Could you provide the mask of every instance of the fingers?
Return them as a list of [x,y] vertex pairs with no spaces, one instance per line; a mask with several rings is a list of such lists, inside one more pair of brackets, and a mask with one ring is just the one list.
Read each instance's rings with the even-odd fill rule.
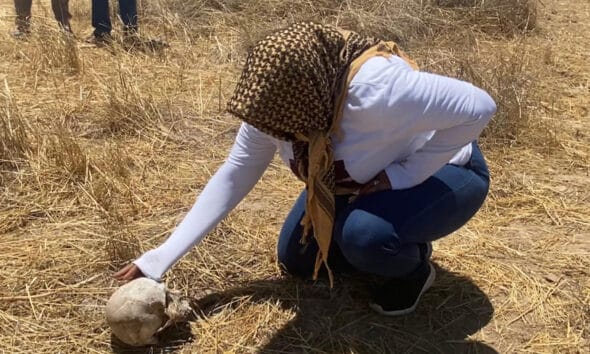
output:
[[359,191],[359,196],[361,196],[376,192],[380,190],[379,185],[379,181],[375,179],[374,179],[365,184]]
[[134,264],[130,263],[114,274],[113,275],[114,278],[120,281],[129,281],[139,277],[143,276],[143,274],[139,268]]
[[390,180],[385,171],[381,171],[377,176],[365,184],[363,186],[359,191],[358,195],[361,196],[369,194],[386,190],[390,190],[392,188]]
[[120,270],[117,272],[113,274],[113,277],[118,279],[119,278],[125,275],[134,265],[135,264],[131,263],[129,264],[128,264]]
[[362,187],[359,191],[358,195],[361,196],[367,195],[373,193],[391,189],[390,186],[376,179],[369,182]]

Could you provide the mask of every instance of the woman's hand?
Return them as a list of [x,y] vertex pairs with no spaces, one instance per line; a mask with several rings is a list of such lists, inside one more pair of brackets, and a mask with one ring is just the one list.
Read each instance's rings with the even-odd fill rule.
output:
[[127,282],[140,277],[144,277],[144,275],[140,269],[134,264],[130,263],[114,274],[113,275],[113,276],[116,280],[123,281]]
[[358,197],[381,191],[387,190],[391,190],[391,184],[389,178],[385,172],[386,171],[382,171],[371,180],[365,184],[361,188],[358,193]]

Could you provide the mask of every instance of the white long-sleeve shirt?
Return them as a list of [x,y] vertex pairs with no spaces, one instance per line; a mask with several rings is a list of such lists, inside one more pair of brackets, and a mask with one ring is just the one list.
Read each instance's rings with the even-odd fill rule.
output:
[[[398,57],[394,56],[389,58],[377,57],[368,60],[354,77],[349,87],[341,124],[342,139],[333,138],[335,160],[343,161],[346,171],[355,182],[366,183],[384,169],[394,189],[405,189],[420,184],[447,163],[463,165],[471,158],[471,142],[477,138],[496,110],[495,102],[486,92],[468,83],[451,78],[412,70],[408,64]],[[277,140],[248,124],[242,123],[228,158],[209,181],[191,209],[169,238],[158,247],[145,253],[134,262],[147,277],[157,280],[208,233],[242,200],[258,181],[270,163],[277,149],[282,160],[287,164],[293,157],[290,143]]]

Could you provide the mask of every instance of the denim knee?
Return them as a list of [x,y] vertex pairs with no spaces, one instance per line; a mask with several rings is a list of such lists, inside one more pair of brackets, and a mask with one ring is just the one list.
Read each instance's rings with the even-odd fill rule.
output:
[[390,259],[399,253],[400,243],[396,236],[392,224],[375,215],[359,209],[354,209],[346,218],[340,232],[336,237],[336,241],[340,247],[344,256],[349,263],[359,271],[376,274],[383,274],[383,268]]

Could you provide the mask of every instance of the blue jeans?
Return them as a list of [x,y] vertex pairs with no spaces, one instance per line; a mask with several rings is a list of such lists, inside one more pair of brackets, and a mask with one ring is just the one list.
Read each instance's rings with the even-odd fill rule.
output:
[[[389,278],[401,277],[412,273],[424,260],[424,244],[448,235],[461,227],[474,216],[485,200],[489,187],[489,172],[482,154],[474,141],[472,156],[469,162],[464,166],[447,164],[421,184],[408,189],[383,191],[363,196],[349,203],[349,196],[337,196],[334,232],[328,259],[329,265],[334,272],[353,270]],[[309,237],[307,246],[302,246],[299,242],[303,233],[300,222],[304,214],[306,195],[305,190],[299,197],[289,214],[280,233],[278,244],[278,259],[286,271],[294,275],[308,277],[312,274],[318,247],[313,237]]]
[[[109,0],[92,0],[92,24],[95,29],[93,34],[98,37],[106,34],[110,34],[112,27],[109,11]],[[136,32],[138,27],[137,18],[137,7],[136,0],[119,0],[119,11],[120,17],[123,23],[125,32]]]

